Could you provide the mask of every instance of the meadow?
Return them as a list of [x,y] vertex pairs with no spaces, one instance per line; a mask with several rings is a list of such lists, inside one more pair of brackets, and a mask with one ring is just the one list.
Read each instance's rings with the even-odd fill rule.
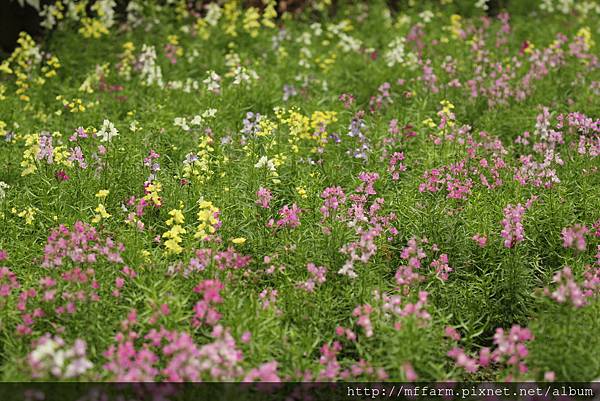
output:
[[114,0],[58,1],[41,8],[44,38],[22,33],[15,49],[0,60],[0,381],[400,381],[493,380],[588,381],[600,378],[600,66],[600,3],[592,1],[512,1],[493,14],[485,1],[316,2],[284,11],[272,0],[260,2],[130,1],[122,8]]

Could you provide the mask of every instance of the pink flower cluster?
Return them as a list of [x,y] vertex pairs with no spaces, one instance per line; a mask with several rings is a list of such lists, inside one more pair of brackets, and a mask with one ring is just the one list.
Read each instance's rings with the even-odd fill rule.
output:
[[184,277],[188,277],[193,273],[205,271],[209,266],[213,266],[217,269],[222,271],[229,270],[240,270],[247,266],[251,260],[251,256],[241,254],[235,251],[232,246],[223,251],[216,252],[209,248],[196,249],[195,256],[191,258],[187,265],[180,261],[173,264],[168,267],[167,274],[172,275],[180,274]]
[[[390,313],[396,317],[401,318],[412,316],[421,321],[425,321],[431,319],[431,316],[425,308],[427,303],[428,293],[427,291],[419,291],[417,301],[413,303],[407,303],[403,305],[403,298],[399,295],[394,295],[380,294],[377,290],[374,294],[374,298],[381,302],[381,307],[383,312]],[[397,321],[393,326],[398,330],[402,329],[401,322]]]
[[407,166],[401,162],[404,161],[405,157],[403,152],[394,152],[390,158],[387,170],[388,173],[391,173],[392,180],[396,181],[399,180],[400,172],[406,172]]
[[[470,357],[461,347],[454,347],[446,354],[454,360],[456,365],[469,373],[475,373],[479,368],[488,366],[490,363],[503,364],[509,367],[515,367],[517,376],[526,373],[528,369],[524,361],[528,354],[528,350],[525,343],[534,338],[529,329],[521,327],[517,325],[513,325],[507,334],[503,328],[497,328],[493,341],[496,347],[493,351],[486,347],[480,350],[478,357]],[[513,372],[507,378],[509,381],[513,379]],[[460,340],[460,337],[450,336],[456,340]]]
[[586,241],[585,236],[590,230],[585,226],[580,224],[576,224],[573,226],[564,228],[561,232],[562,237],[563,241],[563,246],[566,248],[574,248],[580,251],[584,251],[586,248]]
[[272,227],[275,225],[279,228],[295,228],[300,226],[300,217],[301,209],[294,203],[291,207],[284,205],[278,212],[280,217],[276,222],[274,219],[270,219],[267,224],[267,227]]
[[312,262],[307,264],[307,269],[310,275],[310,276],[306,281],[299,284],[298,287],[310,293],[314,292],[316,285],[322,285],[326,280],[326,275],[327,269],[322,266],[317,266]]
[[[17,290],[20,286],[17,278],[15,274],[7,267],[0,267],[0,298],[8,298],[13,290]],[[2,301],[0,301],[0,307],[3,306]]]
[[273,197],[271,192],[268,188],[260,187],[257,191],[256,193],[257,199],[255,203],[261,207],[267,209],[269,209],[270,205],[270,201],[271,201]]
[[372,305],[366,304],[364,305],[360,305],[356,307],[353,311],[352,315],[358,318],[357,325],[361,326],[364,329],[366,337],[370,337],[373,336],[373,329],[372,324],[370,319],[370,315],[373,311]]
[[515,206],[511,204],[507,205],[504,209],[504,218],[501,223],[503,228],[500,235],[505,239],[504,244],[505,248],[511,248],[516,244],[524,240],[524,228],[522,222],[525,210],[525,209],[520,203]]
[[448,257],[446,253],[441,254],[439,258],[430,263],[432,268],[434,266],[437,277],[443,281],[447,281],[449,273],[454,270],[448,265]]
[[320,196],[323,200],[323,204],[320,209],[324,219],[329,217],[339,209],[341,205],[344,205],[346,201],[346,196],[342,188],[338,186],[333,187],[329,187],[324,189]]
[[64,225],[60,225],[57,229],[52,231],[45,246],[42,267],[51,268],[62,266],[66,258],[77,264],[91,264],[96,263],[98,256],[104,256],[106,260],[112,263],[124,263],[121,254],[125,249],[122,243],[116,243],[110,238],[102,239],[94,227],[80,221],[77,221],[73,226],[72,230]]
[[219,280],[215,279],[216,280],[205,280],[201,282],[194,288],[194,292],[198,293],[202,295],[202,299],[198,301],[194,307],[194,315],[192,319],[192,327],[199,327],[205,324],[213,326],[221,319],[221,315],[214,306],[223,302],[220,292],[224,289],[224,285]]
[[266,380],[279,381],[276,373],[277,363],[273,361],[245,372],[241,364],[243,356],[229,330],[219,325],[214,326],[210,335],[213,340],[199,347],[188,332],[170,331],[163,327],[150,329],[144,336],[132,329],[137,323],[137,312],[133,309],[122,323],[122,331],[115,336],[115,342],[104,352],[107,362],[104,366],[109,380],[123,382],[156,381],[168,381],[172,382],[208,380],[212,381],[257,380]]
[[544,289],[544,294],[559,303],[564,303],[568,301],[577,309],[586,305],[586,295],[584,291],[574,279],[572,271],[570,267],[564,267],[563,269],[555,274],[552,281],[559,286],[552,292],[547,288]]

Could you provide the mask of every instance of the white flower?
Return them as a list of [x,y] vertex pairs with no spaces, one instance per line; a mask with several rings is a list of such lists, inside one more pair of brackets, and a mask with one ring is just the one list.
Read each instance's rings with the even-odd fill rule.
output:
[[209,91],[214,93],[219,94],[221,90],[220,81],[221,83],[221,77],[215,72],[211,70],[212,71],[208,71],[208,77],[205,79],[203,81]]
[[202,113],[202,117],[207,118],[211,118],[215,117],[216,113],[217,113],[217,109],[211,108],[209,108]]
[[393,40],[388,46],[389,50],[384,54],[384,57],[388,66],[392,67],[397,64],[400,64],[404,62],[405,52],[405,39],[402,37]]
[[259,160],[255,165],[255,168],[260,168],[265,167],[269,170],[272,171],[276,171],[276,168],[272,160],[269,160],[266,156],[262,156]]
[[195,115],[193,119],[190,122],[190,124],[197,126],[199,126],[203,124],[204,120],[202,116],[200,115]]
[[101,129],[97,134],[98,137],[101,137],[101,141],[104,142],[108,141],[109,142],[111,141],[113,137],[118,136],[118,131],[115,127],[113,123],[106,119],[103,121],[103,125]]
[[190,130],[190,126],[189,126],[185,117],[176,117],[174,120],[174,125],[177,126],[181,127],[184,131],[188,131]]
[[255,71],[251,69],[247,69],[242,66],[237,66],[233,72],[234,78],[233,84],[238,85],[242,83],[249,83],[259,78]]
[[486,10],[489,8],[487,4],[488,0],[477,0],[474,7],[479,8],[485,11]]
[[431,22],[431,21],[434,16],[434,14],[429,10],[425,10],[419,14],[419,16],[422,20],[424,23],[428,23]]
[[0,200],[4,199],[6,194],[5,190],[11,187],[3,181],[0,181]]

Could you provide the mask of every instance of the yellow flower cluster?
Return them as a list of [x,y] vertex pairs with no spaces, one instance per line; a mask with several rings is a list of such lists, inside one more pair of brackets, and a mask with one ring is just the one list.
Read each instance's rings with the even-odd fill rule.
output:
[[274,22],[277,16],[275,5],[276,4],[275,0],[264,0],[263,3],[265,6],[263,13],[262,20],[262,25],[267,28],[275,28],[276,26]]
[[120,56],[120,60],[117,67],[118,73],[119,75],[127,80],[131,78],[132,65],[133,65],[135,61],[135,57],[134,53],[135,49],[135,46],[130,40],[122,45],[123,51]]
[[60,101],[62,101],[63,107],[72,113],[83,112],[87,109],[86,108],[84,104],[82,100],[78,98],[73,99],[70,101],[64,98],[60,95],[55,98]]
[[156,207],[160,207],[162,204],[162,200],[159,194],[162,190],[162,186],[161,183],[154,179],[145,189],[146,195],[142,198],[151,204]]
[[446,126],[452,128],[455,124],[453,116],[452,110],[454,110],[454,105],[448,101],[447,100],[443,100],[439,103],[442,105],[442,110],[439,112],[446,117]]
[[107,212],[105,207],[103,203],[102,203],[105,198],[109,195],[109,190],[100,190],[95,196],[101,200],[101,201],[95,209],[94,211],[96,212],[93,217],[92,220],[93,223],[99,223],[102,219],[106,219],[111,217],[111,215]]
[[108,35],[109,32],[107,27],[98,19],[86,17],[82,17],[81,20],[82,25],[78,32],[85,38],[92,38],[97,39],[104,35]]
[[25,141],[25,149],[23,153],[23,157],[20,164],[24,169],[21,174],[21,176],[25,176],[33,173],[37,170],[37,166],[35,160],[40,148],[39,147],[39,134],[28,134],[23,137]]
[[[243,14],[243,17],[237,0],[229,0],[224,4],[222,12],[224,17],[223,30],[227,35],[234,37],[238,36],[237,27],[238,21],[242,15],[242,30],[246,32],[250,37],[255,38],[258,36],[261,26],[272,29],[276,27],[275,20],[277,16],[276,3],[274,0],[263,0],[264,9],[262,17],[258,8],[253,6],[247,8]],[[196,29],[200,36],[206,40],[211,35],[207,28],[211,25],[214,26],[214,19],[204,18],[206,19],[198,19],[196,23]]]
[[335,63],[337,58],[337,54],[333,51],[331,51],[327,57],[318,56],[314,59],[316,64],[323,72],[329,72]]
[[260,131],[256,133],[256,137],[261,137],[270,136],[277,127],[277,124],[274,122],[265,117],[263,117],[260,121],[259,123]]
[[461,15],[453,14],[450,18],[451,23],[450,26],[450,30],[453,38],[456,39],[460,39],[460,35],[462,31]]
[[217,229],[219,222],[218,217],[219,209],[214,206],[210,201],[201,200],[199,203],[199,210],[197,214],[197,219],[199,224],[197,228],[195,233],[194,238],[202,240],[215,233]]
[[59,59],[55,56],[51,56],[46,62],[46,65],[42,66],[41,71],[43,75],[47,78],[51,78],[57,75],[57,70],[61,67]]
[[[294,154],[299,152],[299,143],[301,139],[316,142],[319,146],[325,143],[328,135],[327,128],[329,125],[337,121],[337,113],[332,111],[314,111],[310,117],[304,115],[295,109],[287,110],[280,108],[275,108],[275,114],[280,122],[288,126],[289,132],[288,142]],[[316,151],[316,147],[312,147],[311,151]]]
[[42,61],[42,55],[40,50],[31,37],[25,32],[21,32],[17,41],[18,45],[9,58],[0,63],[0,71],[9,74],[13,74],[16,78],[15,82],[17,86],[16,93],[22,101],[29,101],[30,99],[26,92],[33,84],[42,85],[46,82],[46,78],[51,78],[55,76],[58,68],[60,68],[60,62],[56,56],[52,56],[46,60],[45,64],[41,69],[41,75],[35,74],[36,69]]
[[237,22],[239,18],[241,13],[240,13],[237,0],[231,0],[224,4],[223,11],[225,21],[224,32],[228,35],[233,37],[237,37]]
[[199,184],[203,184],[211,178],[213,174],[213,172],[210,167],[211,153],[215,150],[212,146],[213,140],[210,136],[204,136],[200,141],[198,147],[199,149],[196,155],[196,159],[193,161],[184,163],[183,172],[183,177],[185,178],[192,179]]
[[19,212],[14,208],[12,208],[11,212],[19,217],[24,219],[26,224],[28,225],[32,225],[35,218],[36,212],[36,208],[30,207],[28,207],[20,212]]
[[168,253],[180,254],[183,250],[183,248],[180,244],[184,240],[180,237],[187,232],[183,227],[185,219],[181,209],[184,207],[180,204],[180,209],[173,209],[169,212],[170,218],[165,222],[170,228],[169,230],[163,233],[162,237],[167,239],[164,244],[167,252]]
[[313,130],[310,139],[317,141],[321,145],[325,143],[328,135],[327,126],[337,121],[337,112],[329,111],[315,111],[311,116],[311,121],[310,125]]
[[[41,135],[37,134],[25,134],[22,139],[25,141],[25,151],[24,149],[22,160],[20,164],[24,169],[21,174],[21,176],[26,176],[33,173],[37,170],[36,157],[40,150],[40,145],[39,143]],[[59,165],[63,165],[67,167],[72,167],[72,162],[68,160],[70,154],[66,147],[62,145],[53,148],[52,155],[53,162]],[[54,132],[53,137],[60,138],[60,132]]]
[[244,15],[242,26],[244,30],[253,38],[257,37],[260,29],[260,24],[259,20],[260,18],[260,14],[257,8],[253,7],[249,7],[246,11]]
[[298,144],[302,135],[310,129],[310,118],[302,114],[294,109],[287,111],[281,108],[276,108],[275,113],[279,121],[287,125],[289,130],[289,135],[288,142],[292,151],[295,153],[299,153],[299,148]]
[[579,29],[576,35],[577,37],[581,37],[587,50],[591,49],[595,44],[595,42],[593,41],[591,32],[589,27],[586,26]]

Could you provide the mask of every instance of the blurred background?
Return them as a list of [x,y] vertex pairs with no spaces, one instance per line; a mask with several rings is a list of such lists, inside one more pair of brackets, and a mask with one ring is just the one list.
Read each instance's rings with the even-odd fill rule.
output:
[[[0,0],[0,57],[5,56],[14,49],[19,32],[25,31],[37,39],[45,33],[40,26],[41,18],[38,12],[46,5],[54,4],[57,0]],[[405,7],[420,7],[425,8],[434,4],[438,5],[442,3],[454,8],[462,15],[472,7],[473,0],[455,0],[451,2],[447,0],[385,0],[392,11],[399,12]],[[277,7],[280,15],[284,12],[296,13],[301,12],[312,6],[313,0],[278,0]],[[496,15],[499,11],[508,7],[509,0],[487,0],[487,15]],[[359,1],[345,0],[332,0],[327,12],[334,15],[347,4],[355,4]],[[196,10],[201,13],[205,5],[212,1],[200,0],[187,1],[188,8]],[[117,14],[124,19],[125,11],[130,0],[116,0],[117,6]],[[241,0],[240,4],[244,6],[251,6],[262,8],[264,3],[260,0]],[[526,9],[528,4],[533,5],[534,1],[528,0],[513,1],[512,7],[516,2],[521,10]],[[144,0],[167,4],[176,2],[172,0]],[[91,13],[90,7],[94,2],[88,2],[88,12]],[[372,3],[372,1],[364,1],[364,3]],[[226,1],[216,1],[222,4]]]

